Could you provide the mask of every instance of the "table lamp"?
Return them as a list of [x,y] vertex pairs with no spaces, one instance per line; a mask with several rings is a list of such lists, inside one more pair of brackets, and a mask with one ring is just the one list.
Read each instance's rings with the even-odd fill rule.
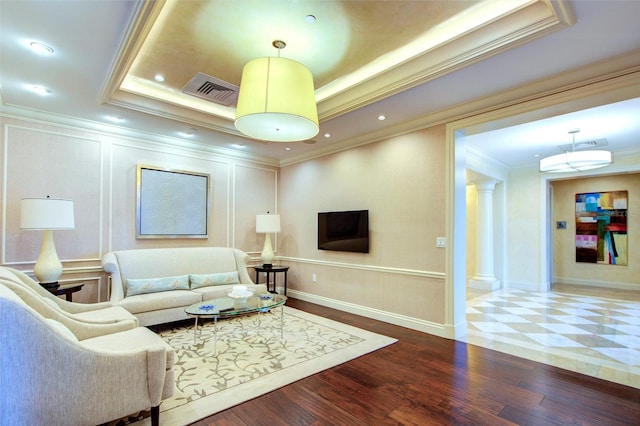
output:
[[21,200],[21,229],[28,230],[44,230],[39,256],[34,267],[34,274],[43,287],[54,289],[58,287],[58,279],[62,273],[62,265],[57,255],[52,232],[54,230],[67,230],[74,229],[74,217],[73,202],[68,200],[48,198],[25,198]]
[[262,253],[261,255],[263,263],[263,267],[268,268],[272,267],[272,263],[274,258],[274,254],[270,238],[270,234],[280,232],[280,215],[275,215],[268,214],[264,215],[256,215],[256,233],[265,233],[265,239]]

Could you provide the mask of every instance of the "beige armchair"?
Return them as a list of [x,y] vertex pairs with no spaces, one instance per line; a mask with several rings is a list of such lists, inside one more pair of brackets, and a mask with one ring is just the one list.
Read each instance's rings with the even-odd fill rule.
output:
[[[6,286],[0,285],[0,357],[2,364],[0,372],[0,425],[96,425],[150,409],[153,425],[159,425],[159,405],[162,400],[172,395],[174,390],[174,351],[161,338],[146,328],[138,327],[125,331],[79,340],[75,333],[60,322],[45,317],[29,306]],[[97,327],[102,325],[84,323],[83,327]]]
[[87,321],[81,318],[76,314],[71,314],[59,308],[55,303],[51,303],[28,288],[0,277],[0,287],[4,287],[8,289],[18,296],[25,304],[45,318],[57,321],[72,332],[78,340],[84,340],[90,338],[133,329],[138,327],[138,320],[132,319],[117,321],[97,322]]
[[91,322],[116,322],[126,320],[133,320],[138,322],[137,318],[122,307],[114,306],[109,302],[104,302],[88,304],[70,302],[55,296],[30,277],[21,271],[12,268],[4,267],[0,267],[0,279],[5,279],[28,288],[50,303],[58,306],[60,310],[73,314],[79,319]]

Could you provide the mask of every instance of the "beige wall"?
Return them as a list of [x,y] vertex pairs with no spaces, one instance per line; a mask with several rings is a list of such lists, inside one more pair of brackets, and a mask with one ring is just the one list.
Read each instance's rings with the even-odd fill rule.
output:
[[[111,250],[156,247],[201,246],[225,246],[236,247],[257,257],[262,248],[263,236],[255,234],[255,214],[277,209],[278,169],[274,167],[236,160],[202,150],[172,147],[140,138],[119,137],[112,134],[17,119],[3,118],[0,150],[2,205],[1,264],[30,272],[38,255],[42,231],[20,231],[20,198],[49,196],[74,200],[75,230],[54,232],[56,247],[65,270],[61,282],[85,282],[84,288],[74,296],[74,300],[83,301],[105,300],[107,294],[106,277],[101,268],[100,260],[103,254]],[[207,239],[135,239],[136,168],[138,164],[210,174],[210,198],[209,235]]]
[[[357,311],[358,307],[367,307],[365,315],[379,310],[381,315],[394,316],[397,322],[410,321],[414,327],[428,329],[444,322],[444,288],[445,250],[436,246],[436,237],[445,235],[445,127],[439,126],[281,168],[280,212],[282,219],[281,247],[291,267],[289,288],[310,300],[334,301]],[[323,251],[317,249],[317,212],[338,210],[368,209],[370,225],[370,254]],[[313,273],[318,281],[312,282]]]
[[[553,224],[554,282],[591,285],[622,288],[640,288],[640,239],[637,234],[640,230],[640,173],[630,173],[617,175],[554,181],[552,185],[553,189]],[[628,213],[627,217],[628,237],[628,266],[583,263],[575,261],[575,193],[615,191],[616,190],[628,190]],[[566,221],[568,229],[562,230],[554,229],[556,221]]]
[[467,281],[474,276],[476,269],[476,233],[477,231],[476,226],[477,218],[476,220],[477,212],[477,192],[474,185],[467,185],[466,192],[466,206],[467,210],[466,221],[466,242],[467,248],[466,267]]
[[538,291],[543,290],[546,285],[546,278],[541,272],[543,263],[546,262],[546,256],[541,248],[541,243],[545,230],[544,183],[537,169],[531,170],[517,170],[509,174],[507,187],[506,242],[506,287],[518,288]]

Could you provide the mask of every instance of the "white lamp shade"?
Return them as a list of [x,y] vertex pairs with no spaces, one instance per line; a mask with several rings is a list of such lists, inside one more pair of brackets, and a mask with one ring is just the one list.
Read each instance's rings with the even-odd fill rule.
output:
[[30,230],[63,230],[74,229],[75,225],[74,220],[74,215],[73,202],[69,200],[46,198],[26,198],[21,200],[21,229]]
[[269,214],[265,215],[256,215],[256,233],[276,233],[280,232],[280,215],[274,215]]
[[603,150],[586,150],[582,151],[575,151],[559,154],[544,158],[540,160],[540,172],[569,172],[589,170],[609,165],[612,161],[612,157],[611,152]]
[[238,130],[251,138],[276,142],[291,142],[309,139],[317,135],[319,128],[312,73],[304,65],[286,58],[267,57],[253,60],[247,63],[243,69],[237,105],[235,125]]

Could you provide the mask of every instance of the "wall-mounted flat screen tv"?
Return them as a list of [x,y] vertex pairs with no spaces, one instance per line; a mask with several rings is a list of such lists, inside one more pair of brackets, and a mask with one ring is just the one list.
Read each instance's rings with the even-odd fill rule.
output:
[[368,210],[358,210],[355,211],[322,212],[318,213],[318,249],[325,250],[368,253],[369,251],[369,241]]

